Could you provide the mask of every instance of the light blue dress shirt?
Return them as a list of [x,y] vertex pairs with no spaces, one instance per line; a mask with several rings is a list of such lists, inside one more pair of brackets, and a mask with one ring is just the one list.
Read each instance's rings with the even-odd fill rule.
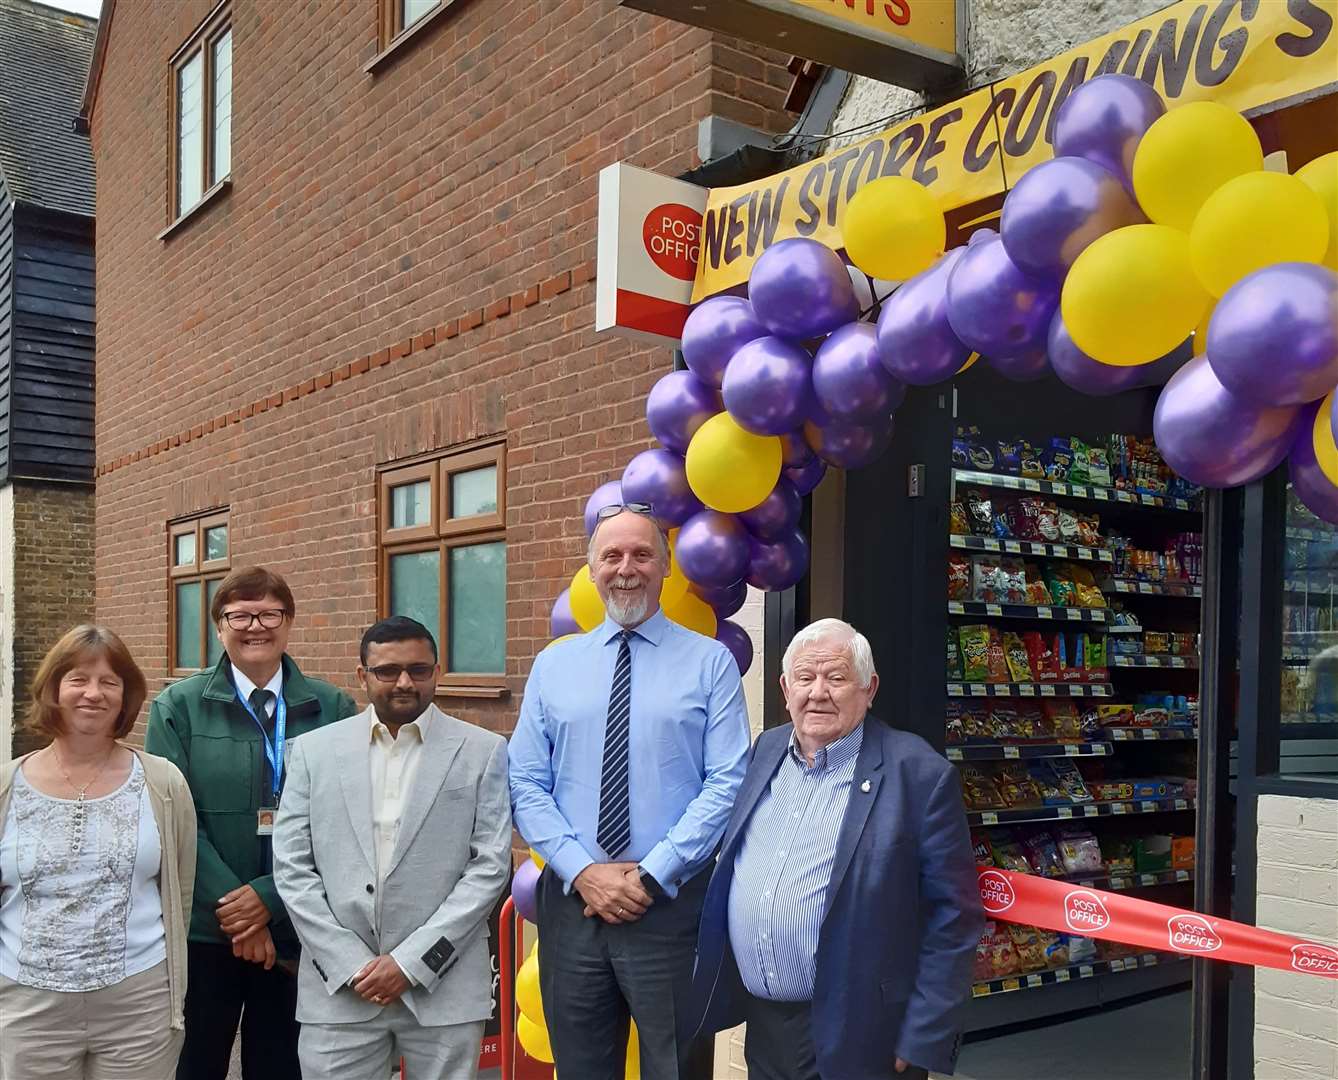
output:
[[632,631],[629,772],[631,843],[625,852],[604,852],[596,842],[605,729],[621,626],[609,619],[589,633],[545,648],[536,658],[528,679],[518,722],[509,747],[510,788],[515,824],[525,839],[553,867],[567,888],[591,862],[637,861],[669,894],[708,863],[720,841],[745,771],[750,737],[740,675],[732,655],[721,643],[674,624],[659,610]]
[[864,723],[815,754],[813,767],[807,765],[791,736],[790,747],[748,821],[736,855],[728,905],[729,941],[744,988],[755,997],[777,1001],[812,1001],[817,948],[839,833],[846,813],[864,731]]

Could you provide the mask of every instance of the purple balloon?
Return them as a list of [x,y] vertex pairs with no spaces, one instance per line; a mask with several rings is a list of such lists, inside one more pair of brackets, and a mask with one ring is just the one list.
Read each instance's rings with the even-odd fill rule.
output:
[[696,307],[687,318],[682,333],[680,346],[689,369],[706,385],[719,388],[729,358],[745,343],[768,333],[767,329],[758,319],[751,305],[746,299],[726,296],[708,299]]
[[791,482],[800,496],[806,496],[816,488],[824,476],[828,465],[814,453],[807,462],[799,466],[789,467],[782,469],[782,476]]
[[681,454],[685,453],[692,436],[703,423],[722,409],[719,392],[701,381],[692,372],[679,370],[668,373],[656,382],[647,397],[646,414],[648,425],[653,436],[663,447]]
[[1116,175],[1098,164],[1080,157],[1059,157],[1031,168],[1008,194],[1003,205],[1000,236],[1009,258],[1024,272],[1039,277],[1062,278],[1081,252],[1098,237],[1121,227],[1147,221]]
[[1206,346],[1216,376],[1232,394],[1260,406],[1284,406],[1308,403],[1326,395],[1338,382],[1338,273],[1324,266],[1299,262],[1283,262],[1255,271],[1232,286],[1215,307],[1208,329]]
[[863,467],[873,462],[885,451],[892,439],[893,425],[891,417],[860,425],[834,421],[824,426],[819,426],[811,422],[805,425],[805,436],[818,456],[828,464],[847,469]]
[[802,510],[802,498],[791,482],[782,477],[767,497],[755,507],[738,514],[739,519],[753,536],[764,539],[774,538],[797,524]]
[[1229,393],[1217,378],[1205,354],[1189,360],[1162,390],[1154,411],[1153,428],[1156,445],[1169,466],[1182,477],[1206,487],[1225,488],[1249,483],[1267,474],[1279,464],[1293,446],[1304,410],[1296,407],[1274,408],[1253,406]]
[[743,578],[748,566],[750,537],[747,531],[735,516],[708,509],[694,515],[685,521],[678,532],[675,548],[676,558],[685,575],[693,583],[717,588],[731,585]]
[[676,527],[703,508],[688,484],[683,456],[668,450],[656,448],[639,453],[627,464],[621,479],[621,488],[625,501],[648,503],[652,507],[654,516],[662,528],[668,529]]
[[1288,459],[1289,478],[1297,498],[1316,516],[1331,524],[1338,524],[1338,488],[1328,478],[1320,467],[1315,453],[1313,431],[1316,414],[1322,403],[1317,403],[1302,410],[1302,419]]
[[777,591],[787,589],[798,583],[807,571],[809,560],[809,548],[807,540],[803,533],[797,529],[791,529],[776,540],[768,542],[752,541],[746,582],[754,588]]
[[802,347],[778,337],[768,336],[745,344],[731,359],[724,376],[723,397],[725,407],[736,422],[746,430],[759,435],[780,435],[791,431],[804,421],[812,401],[811,358]]
[[807,464],[814,456],[803,435],[802,426],[780,436],[782,448],[782,462],[784,468],[798,467]]
[[1165,104],[1155,89],[1130,75],[1108,74],[1094,78],[1073,92],[1063,103],[1055,115],[1052,143],[1056,157],[1075,156],[1094,162],[1113,173],[1128,192],[1133,193],[1132,169],[1135,152],[1142,135],[1166,110]]
[[906,385],[894,379],[881,363],[875,327],[859,321],[839,328],[829,336],[818,350],[813,362],[812,383],[817,402],[835,419],[856,423],[866,422],[891,413],[905,399]]
[[985,360],[992,368],[1008,379],[1020,382],[1033,381],[1041,378],[1050,373],[1049,359],[1045,348],[1039,348],[1019,355],[1007,357],[990,357]]
[[554,639],[570,634],[582,633],[581,629],[573,617],[570,606],[570,588],[564,588],[556,599],[551,610],[550,619],[550,637]]
[[969,246],[950,274],[947,287],[947,317],[954,333],[961,342],[985,356],[1017,356],[1044,348],[1052,317],[1059,304],[1059,284],[1033,277],[1022,271],[1009,257],[1000,238],[995,236]]
[[527,859],[515,872],[512,882],[511,893],[516,909],[525,920],[537,924],[537,886],[542,872],[533,859]]
[[600,509],[612,505],[619,505],[624,502],[619,481],[613,480],[600,485],[588,499],[584,509],[584,527],[587,538],[592,536],[597,522],[597,514]]
[[1059,379],[1074,389],[1089,395],[1104,396],[1140,387],[1163,384],[1192,356],[1192,337],[1165,356],[1148,364],[1132,366],[1118,366],[1101,363],[1081,351],[1072,340],[1063,323],[1061,312],[1055,312],[1048,339],[1047,351],[1050,363]]
[[691,591],[711,606],[719,620],[727,618],[738,612],[746,601],[747,593],[747,582],[741,579],[729,586],[719,587],[704,586],[694,582],[689,586]]
[[763,252],[753,267],[749,281],[749,297],[757,316],[772,334],[802,340],[824,335],[859,317],[859,307],[845,264],[834,251],[818,241],[804,238],[789,238],[772,245]]
[[932,267],[904,283],[883,305],[876,329],[881,362],[894,378],[911,385],[930,385],[951,377],[967,362],[972,351],[955,336],[947,318],[947,283],[952,272],[968,249],[962,246],[946,253]]
[[734,658],[741,675],[746,673],[751,665],[754,651],[751,638],[743,628],[728,620],[719,620],[717,626],[716,639],[726,646]]

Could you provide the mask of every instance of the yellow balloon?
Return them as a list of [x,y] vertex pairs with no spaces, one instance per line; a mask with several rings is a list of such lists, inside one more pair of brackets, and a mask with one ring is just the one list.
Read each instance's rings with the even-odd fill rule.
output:
[[1136,366],[1159,358],[1186,340],[1210,304],[1210,298],[1193,272],[1186,235],[1165,225],[1142,224],[1120,228],[1097,239],[1082,252],[1069,270],[1061,292],[1062,319],[1077,347],[1095,359],[1116,366]]
[[641,1071],[640,1066],[639,1043],[639,1036],[634,1021],[630,1026],[625,1064],[624,1080],[640,1080]]
[[545,1026],[535,1023],[522,1013],[517,1022],[516,1033],[518,1041],[527,1054],[534,1059],[547,1063],[552,1063],[554,1058],[548,1033]]
[[678,624],[705,636],[714,638],[717,628],[717,620],[713,609],[693,592],[685,592],[682,597],[672,604],[661,603],[666,617]]
[[1229,179],[1263,169],[1263,150],[1251,125],[1237,112],[1217,102],[1200,100],[1171,110],[1155,121],[1139,141],[1132,168],[1133,183],[1139,206],[1153,222],[1187,231],[1207,198]]
[[980,358],[979,352],[972,352],[964,364],[957,370],[956,374],[962,374],[971,368]]
[[668,534],[670,553],[670,572],[663,580],[661,591],[661,606],[665,606],[678,600],[688,589],[690,582],[683,573],[676,557],[676,541],[678,529],[673,529]]
[[541,870],[546,866],[546,861],[532,846],[529,850],[529,855],[539,869]]
[[1196,275],[1212,295],[1219,297],[1248,274],[1278,262],[1320,262],[1329,244],[1329,222],[1322,199],[1299,178],[1282,173],[1263,171],[1241,175],[1226,182],[1205,201],[1190,230],[1190,251]]
[[1334,401],[1334,392],[1330,392],[1322,402],[1315,417],[1312,432],[1313,445],[1317,461],[1326,478],[1333,484],[1338,485],[1338,448],[1333,435],[1331,418]]
[[515,989],[515,999],[522,1016],[526,1017],[541,1027],[546,1025],[544,1014],[537,957],[530,957],[523,963],[516,976]]
[[1212,303],[1195,328],[1192,343],[1192,356],[1202,355],[1206,350],[1206,342],[1208,330],[1212,316],[1215,311],[1216,303]]
[[[739,426],[726,411],[707,420],[693,435],[686,452],[686,475],[692,491],[708,507],[726,513],[742,512],[760,504],[773,489],[780,474],[782,462],[782,447],[779,437],[755,435]],[[573,587],[572,606],[575,613],[575,591]]]
[[1319,195],[1325,207],[1328,219],[1329,239],[1323,263],[1333,269],[1338,270],[1338,150],[1312,160],[1296,172],[1295,176]]
[[943,252],[946,244],[946,223],[943,209],[928,188],[908,178],[889,176],[872,181],[859,189],[846,206],[840,221],[844,246],[851,262],[871,277],[892,280],[905,280],[929,268]]
[[569,595],[570,606],[573,617],[581,629],[588,632],[602,623],[605,617],[605,608],[594,584],[588,565],[582,565],[572,578]]
[[579,637],[580,634],[573,633],[560,636],[552,640],[544,647],[545,649],[559,643]]

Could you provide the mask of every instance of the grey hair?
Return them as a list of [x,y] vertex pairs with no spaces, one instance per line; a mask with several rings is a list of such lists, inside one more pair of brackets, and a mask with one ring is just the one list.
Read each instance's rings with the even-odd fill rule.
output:
[[[636,514],[651,523],[656,538],[656,542],[662,564],[667,574],[671,568],[671,559],[669,543],[667,535],[654,518],[646,514]],[[596,546],[599,529],[606,521],[610,521],[622,514],[618,514],[597,521],[587,546],[587,564],[592,570],[595,564]],[[633,513],[633,511],[623,511],[623,513]]]
[[872,651],[868,640],[850,624],[840,619],[828,618],[816,621],[796,633],[785,650],[782,661],[783,672],[786,678],[790,677],[794,663],[801,651],[821,641],[837,640],[847,649],[859,686],[865,687],[869,686],[875,673]]

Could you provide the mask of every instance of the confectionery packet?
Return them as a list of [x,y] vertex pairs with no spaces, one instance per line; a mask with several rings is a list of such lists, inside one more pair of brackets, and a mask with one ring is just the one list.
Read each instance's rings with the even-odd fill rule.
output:
[[1064,877],[1064,870],[1054,838],[1047,832],[1042,831],[1027,837],[1024,844],[1029,861],[1035,873],[1048,877]]
[[997,628],[989,627],[990,638],[987,653],[988,675],[988,681],[992,683],[1004,683],[1010,681],[1005,651],[1003,646],[1001,634]]
[[972,559],[972,599],[977,602],[996,603],[1005,603],[1006,584],[1003,575],[1001,560],[998,555],[976,555]]
[[1007,665],[1011,677],[1010,681],[1019,682],[1033,682],[1033,677],[1026,648],[1020,636],[1013,632],[1006,632],[1003,636],[1003,643]]
[[989,661],[990,627],[983,625],[970,625],[960,627],[958,635],[963,662],[963,678],[969,682],[986,682],[989,677]]
[[1102,853],[1097,839],[1091,832],[1084,830],[1064,830],[1058,838],[1061,860],[1068,875],[1098,874],[1103,871]]
[[1076,764],[1068,759],[1061,758],[1048,761],[1047,763],[1068,800],[1075,803],[1092,801],[1092,797]]

